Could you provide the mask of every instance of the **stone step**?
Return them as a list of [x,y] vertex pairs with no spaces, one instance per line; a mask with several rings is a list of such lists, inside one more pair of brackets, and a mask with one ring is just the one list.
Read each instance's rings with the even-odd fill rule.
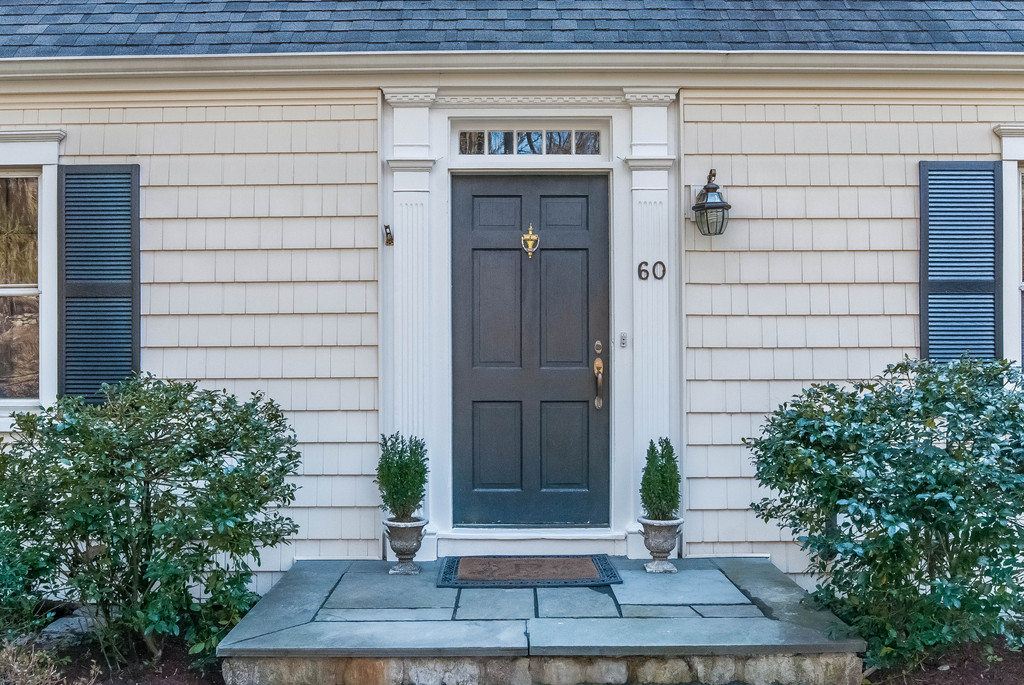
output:
[[610,586],[472,589],[437,588],[437,562],[423,563],[420,576],[389,576],[386,561],[299,561],[218,647],[227,685],[569,685],[621,683],[731,685],[855,685],[860,682],[862,642],[831,614],[808,605],[805,592],[764,558],[676,560],[677,574],[645,574],[640,560],[612,559],[624,582]]

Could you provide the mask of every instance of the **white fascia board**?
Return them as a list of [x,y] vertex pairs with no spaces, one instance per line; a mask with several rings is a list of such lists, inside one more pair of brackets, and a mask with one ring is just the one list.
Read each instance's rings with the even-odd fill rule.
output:
[[457,51],[310,53],[225,55],[10,58],[0,59],[0,78],[58,78],[71,76],[126,77],[150,76],[320,73],[441,73],[545,71],[566,72],[687,72],[707,70],[718,72],[943,73],[1024,73],[1024,54],[1012,52],[974,52],[800,51],[692,51],[652,50],[632,51],[554,50],[550,51]]

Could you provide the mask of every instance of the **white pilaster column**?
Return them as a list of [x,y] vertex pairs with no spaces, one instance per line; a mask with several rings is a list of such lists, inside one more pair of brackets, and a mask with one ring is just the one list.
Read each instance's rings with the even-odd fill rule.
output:
[[384,286],[388,291],[382,325],[383,373],[381,430],[388,434],[397,431],[426,439],[430,450],[429,429],[426,418],[432,352],[428,334],[431,296],[429,273],[429,194],[430,174],[434,163],[429,132],[430,108],[435,99],[436,89],[430,88],[385,89],[384,97],[393,108],[390,148],[385,140],[386,162],[391,172],[390,224],[394,239],[394,245],[384,247]]
[[[677,89],[649,89],[624,90],[631,109],[631,152],[626,162],[631,171],[632,202],[633,310],[632,344],[633,358],[633,427],[637,485],[649,441],[669,436],[681,457],[680,412],[679,287],[682,263],[674,193],[670,191],[671,173],[676,161],[670,134],[670,108],[676,100]],[[637,271],[643,261],[649,277],[643,281]],[[631,557],[638,543],[631,534],[629,544]],[[635,511],[640,512],[639,493],[635,487]],[[664,264],[664,271],[654,272],[657,262]]]
[[996,125],[993,130],[1002,140],[1003,223],[1002,247],[1003,257],[1003,310],[1002,314],[1003,332],[1003,357],[1022,363],[1022,294],[1024,287],[1022,272],[1022,219],[1021,213],[1022,199],[1021,165],[1024,160],[1024,125],[1015,123]]

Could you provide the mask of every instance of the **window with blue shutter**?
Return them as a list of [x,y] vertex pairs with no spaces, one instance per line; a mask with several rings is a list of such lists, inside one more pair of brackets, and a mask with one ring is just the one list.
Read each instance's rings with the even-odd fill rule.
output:
[[82,395],[95,402],[101,383],[117,383],[139,368],[140,342],[139,282],[139,165],[75,165],[59,167],[59,339],[58,392],[62,395]]
[[1002,357],[1001,288],[1001,254],[1002,194],[999,162],[974,162],[920,161],[921,235],[920,315],[921,331],[921,357],[941,361],[957,359],[964,354],[977,358],[989,359]]

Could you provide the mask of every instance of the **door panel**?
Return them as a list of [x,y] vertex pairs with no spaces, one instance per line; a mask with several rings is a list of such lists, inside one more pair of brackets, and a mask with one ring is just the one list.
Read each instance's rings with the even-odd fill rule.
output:
[[588,462],[589,414],[592,405],[588,402],[541,402],[541,459],[542,477],[541,488],[545,491],[573,489],[586,490],[589,484]]
[[480,196],[474,196],[473,201],[474,212],[472,230],[516,230],[521,223],[521,198],[500,196],[496,197]]
[[522,367],[521,349],[522,336],[520,255],[510,251],[480,250],[473,253],[473,272],[474,322],[473,333],[474,355],[474,367]]
[[541,217],[540,226],[541,230],[588,230],[588,197],[541,197]]
[[[452,194],[454,424],[453,428],[454,512],[456,525],[539,526],[592,526],[608,524],[609,423],[608,381],[604,380],[602,409],[595,408],[594,343],[602,340],[605,379],[609,376],[608,303],[608,182],[605,176],[517,176],[453,177]],[[531,224],[541,241],[532,259],[522,249],[521,236]]]
[[473,413],[474,490],[507,489],[520,490],[522,486],[522,406],[520,402],[473,402]]
[[551,296],[542,298],[541,304],[540,339],[540,367],[563,366],[587,367],[590,363],[590,352],[588,304],[589,275],[587,250],[550,250],[539,254],[541,287],[543,293],[557,293],[557,297]]

